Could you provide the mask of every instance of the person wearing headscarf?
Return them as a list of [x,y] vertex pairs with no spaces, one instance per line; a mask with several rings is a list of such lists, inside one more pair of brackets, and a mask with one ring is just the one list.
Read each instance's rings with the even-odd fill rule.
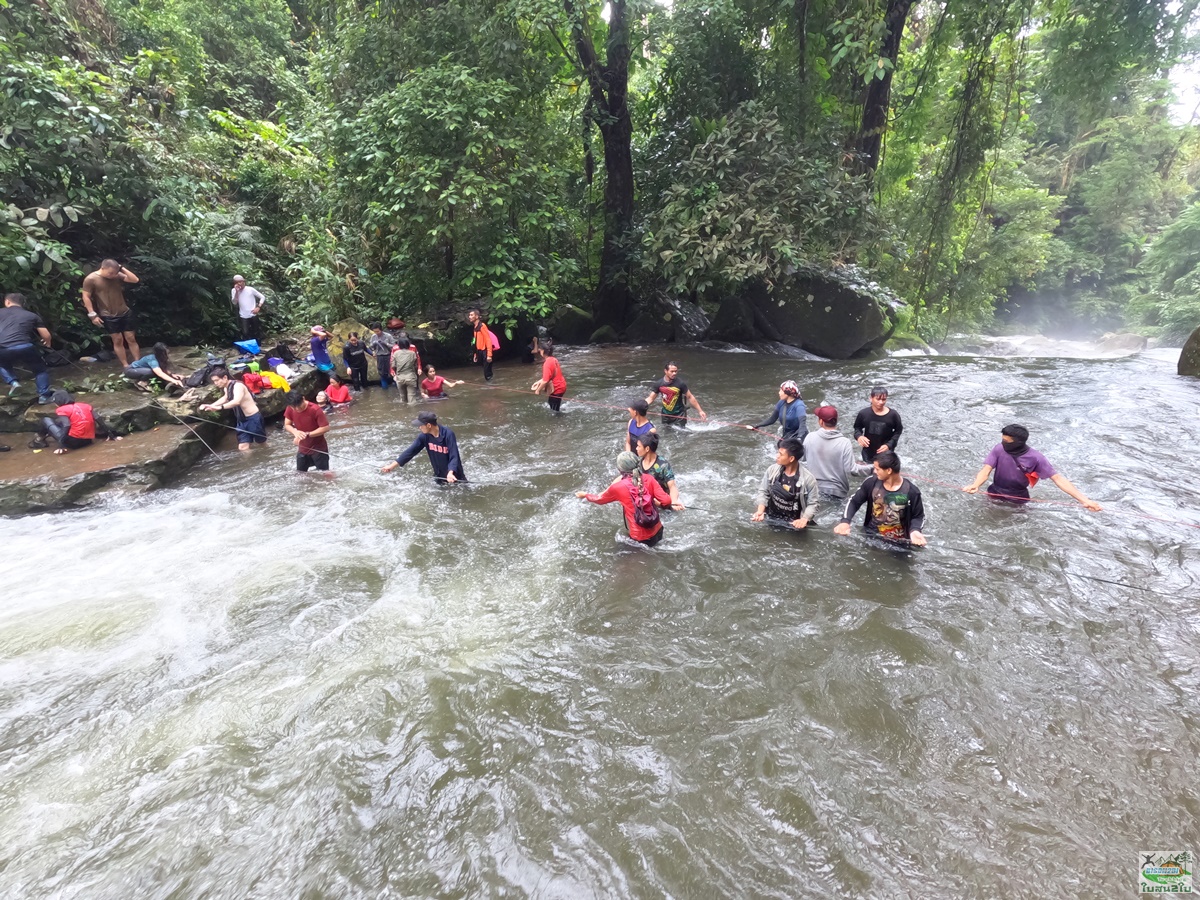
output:
[[632,540],[647,546],[654,546],[663,539],[663,525],[659,517],[656,504],[682,510],[682,505],[672,506],[670,495],[662,488],[653,476],[644,476],[639,459],[635,453],[622,450],[616,461],[619,476],[602,494],[594,494],[581,491],[576,493],[577,497],[599,505],[617,502],[621,504],[627,533]]
[[780,424],[780,441],[790,438],[795,438],[802,441],[807,434],[806,407],[800,396],[800,388],[794,380],[786,380],[779,387],[779,399],[769,418],[756,425],[742,427],[758,430],[764,429],[779,421]]

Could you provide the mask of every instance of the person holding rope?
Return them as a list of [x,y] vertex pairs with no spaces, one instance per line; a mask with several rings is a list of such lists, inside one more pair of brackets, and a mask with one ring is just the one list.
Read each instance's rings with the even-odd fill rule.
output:
[[[779,439],[798,438],[802,443],[807,433],[806,408],[800,396],[800,389],[795,381],[788,379],[779,386],[779,399],[769,418],[754,426],[747,425],[741,426],[749,430],[762,430],[779,421],[780,425]],[[801,443],[801,458],[803,458],[804,447]]]
[[861,453],[863,461],[871,463],[879,452],[895,451],[904,428],[899,413],[887,406],[888,392],[885,387],[875,386],[870,389],[870,406],[859,411],[853,424],[855,439],[862,449]]
[[707,416],[686,384],[678,378],[679,367],[674,361],[668,361],[664,367],[664,376],[645,399],[648,407],[661,395],[661,421],[664,426],[669,424],[686,429],[688,417],[688,406],[695,407],[702,421],[707,421]]
[[777,522],[786,522],[797,530],[805,529],[815,518],[820,502],[820,492],[816,479],[800,462],[803,452],[802,444],[796,437],[790,437],[780,441],[775,462],[764,475],[756,497],[757,508],[750,520],[754,522],[761,522],[768,518]]
[[992,498],[1015,503],[1024,503],[1030,500],[1029,488],[1037,484],[1041,478],[1049,478],[1060,489],[1091,511],[1101,511],[1102,507],[1079,490],[1064,476],[1058,473],[1044,455],[1027,445],[1029,434],[1028,429],[1018,424],[1010,424],[1001,429],[1001,443],[993,447],[972,483],[962,488],[965,493],[975,494],[991,473],[996,473],[986,492]]
[[242,382],[232,379],[227,369],[223,366],[214,368],[210,373],[210,379],[213,385],[224,392],[224,398],[219,402],[201,405],[200,409],[206,411],[220,411],[232,408],[235,412],[238,449],[242,451],[250,450],[252,443],[266,443],[267,438],[263,417],[249,390]]
[[412,424],[418,428],[419,435],[408,448],[396,459],[382,468],[380,472],[387,474],[411,461],[422,448],[426,450],[432,466],[435,479],[440,483],[455,483],[467,481],[460,457],[456,435],[452,430],[439,424],[435,413],[424,411],[419,413]]
[[578,498],[600,505],[616,502],[621,504],[627,533],[632,540],[647,546],[654,546],[663,539],[663,526],[655,504],[681,509],[682,505],[672,506],[670,495],[663,489],[653,477],[644,477],[636,454],[624,450],[618,456],[616,462],[619,476],[601,495],[580,491],[575,493]]
[[681,511],[684,507],[680,500],[673,469],[668,461],[659,457],[657,453],[659,438],[656,432],[650,431],[638,437],[635,443],[635,451],[640,460],[642,474],[652,476],[669,495],[671,500],[670,507]]
[[325,435],[331,429],[326,415],[317,404],[309,402],[299,390],[289,391],[286,399],[287,405],[284,412],[284,429],[293,436],[293,443],[297,447],[296,466],[298,472],[306,472],[311,468],[321,471],[329,471],[329,450]]
[[901,474],[901,460],[892,450],[877,453],[873,462],[873,475],[867,477],[853,496],[847,501],[841,521],[834,528],[835,535],[850,535],[852,521],[859,508],[868,503],[862,528],[868,534],[902,546],[910,543],[916,546],[924,546],[927,542],[922,532],[925,515],[921,493],[918,487]]
[[849,495],[850,477],[872,474],[871,465],[855,461],[855,445],[838,431],[838,410],[827,404],[818,407],[814,412],[819,424],[819,429],[806,435],[803,440],[805,464],[816,479],[822,498],[842,500]]
[[554,355],[554,342],[548,338],[539,343],[535,350],[543,361],[542,377],[531,386],[531,391],[539,395],[544,387],[548,390],[547,404],[553,412],[558,413],[561,409],[561,405],[567,386],[567,382],[560,366]]

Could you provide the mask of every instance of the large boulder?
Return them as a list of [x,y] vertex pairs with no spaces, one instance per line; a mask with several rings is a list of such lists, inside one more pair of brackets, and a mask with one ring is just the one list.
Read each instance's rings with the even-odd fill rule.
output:
[[640,304],[633,319],[623,333],[623,340],[633,343],[694,342],[702,340],[710,328],[710,321],[702,309],[695,303],[665,294],[657,294]]
[[1179,375],[1200,376],[1200,326],[1191,335],[1185,344],[1181,353],[1177,370]]
[[1145,350],[1148,344],[1148,338],[1142,335],[1131,333],[1109,333],[1102,336],[1098,343],[1099,351],[1106,353],[1126,352],[1132,354]]
[[589,312],[570,304],[565,304],[557,309],[546,322],[545,327],[550,336],[557,342],[563,344],[585,344],[596,328],[594,318]]
[[793,345],[823,357],[845,359],[868,354],[882,347],[894,330],[896,312],[902,304],[894,295],[866,277],[857,267],[845,266],[834,270],[801,269],[778,280],[770,291],[762,282],[752,283],[738,295],[724,299],[708,335],[713,339],[736,342],[767,340]]

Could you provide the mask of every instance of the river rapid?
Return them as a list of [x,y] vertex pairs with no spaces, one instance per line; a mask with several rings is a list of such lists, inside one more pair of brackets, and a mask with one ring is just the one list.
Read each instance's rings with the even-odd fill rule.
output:
[[[1050,503],[1012,509],[923,480],[929,549],[901,556],[834,534],[829,511],[810,534],[750,524],[755,489],[774,452],[767,437],[714,423],[663,436],[688,511],[666,516],[666,539],[653,551],[620,540],[619,510],[575,500],[575,489],[600,490],[611,480],[626,417],[618,408],[647,392],[662,370],[664,348],[576,348],[560,356],[571,387],[560,418],[527,393],[533,366],[500,366],[495,387],[461,386],[435,410],[458,435],[470,486],[435,487],[424,454],[389,477],[377,469],[411,441],[414,410],[379,392],[332,417],[333,478],[296,475],[285,434],[249,456],[224,448],[175,487],[139,497],[113,497],[91,510],[0,521],[0,896],[7,898],[705,898],[1121,896],[1135,894],[1140,850],[1200,850],[1200,528],[1200,488],[1200,382],[1176,377],[1170,351],[1115,360],[898,358],[876,362],[818,363],[695,348],[669,351],[710,418],[720,423],[765,419],[783,378],[797,378],[810,409],[826,399],[841,409],[845,434],[871,383],[886,383],[906,425],[899,449],[907,472],[954,486],[969,482],[1006,423],[1022,422],[1059,470],[1106,507],[1102,514]],[[1046,481],[1035,498],[1068,500]]]

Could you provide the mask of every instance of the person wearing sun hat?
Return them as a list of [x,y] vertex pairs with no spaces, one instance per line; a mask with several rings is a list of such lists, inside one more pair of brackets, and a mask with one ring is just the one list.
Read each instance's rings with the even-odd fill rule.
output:
[[786,380],[779,387],[779,399],[770,417],[757,425],[743,427],[757,430],[766,428],[777,422],[780,423],[780,440],[795,438],[802,441],[807,434],[806,407],[800,396],[800,388],[794,380]]

